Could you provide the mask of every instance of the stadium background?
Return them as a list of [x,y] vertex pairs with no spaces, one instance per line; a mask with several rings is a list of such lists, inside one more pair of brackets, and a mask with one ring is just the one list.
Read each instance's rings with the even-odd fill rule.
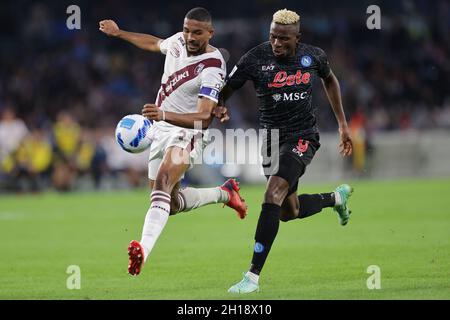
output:
[[[355,155],[346,161],[337,154],[336,122],[322,89],[316,87],[314,101],[317,106],[323,146],[303,180],[309,183],[302,190],[313,191],[334,188],[335,181],[352,181],[358,187],[353,204],[363,215],[355,218],[346,234],[335,234],[334,216],[328,215],[302,223],[302,238],[311,244],[301,256],[302,263],[313,257],[304,268],[313,273],[335,258],[331,267],[360,273],[371,251],[380,260],[392,258],[398,269],[389,270],[394,290],[375,297],[360,289],[364,273],[348,287],[337,288],[339,276],[349,277],[344,271],[327,279],[328,269],[322,269],[309,279],[301,278],[304,291],[276,291],[293,282],[289,272],[281,272],[270,288],[277,293],[258,296],[265,298],[402,298],[449,298],[449,216],[444,210],[450,204],[444,195],[450,191],[450,97],[448,91],[450,80],[450,7],[447,1],[342,1],[337,4],[327,1],[229,1],[225,5],[218,1],[73,1],[1,1],[0,8],[0,226],[1,234],[0,297],[5,298],[149,298],[227,298],[221,292],[245,270],[263,190],[258,168],[205,166],[193,169],[184,182],[204,186],[220,183],[226,175],[235,175],[243,182],[252,215],[242,226],[212,209],[203,209],[194,215],[180,216],[161,238],[160,250],[155,252],[155,269],[143,276],[152,279],[160,274],[192,272],[191,281],[203,278],[194,272],[198,266],[213,267],[209,258],[201,256],[206,249],[227,270],[217,287],[209,277],[197,292],[190,282],[176,278],[183,284],[184,292],[173,283],[165,292],[163,282],[152,282],[162,293],[150,292],[144,283],[127,283],[122,274],[114,279],[113,289],[128,286],[123,294],[104,289],[104,284],[93,275],[103,270],[90,255],[85,257],[88,243],[102,237],[103,258],[113,256],[108,270],[115,276],[122,271],[122,247],[132,238],[138,237],[146,207],[146,154],[131,156],[120,150],[114,141],[113,132],[117,122],[124,114],[139,113],[142,105],[155,100],[164,61],[163,56],[142,51],[117,39],[107,37],[98,30],[98,20],[112,18],[125,30],[153,34],[163,38],[181,30],[183,16],[193,6],[205,6],[212,14],[216,31],[211,44],[229,50],[228,71],[247,49],[268,39],[268,26],[273,12],[284,7],[298,11],[301,16],[302,41],[319,46],[327,52],[333,69],[340,81],[345,111],[355,139]],[[226,125],[212,124],[219,129],[258,128],[258,112],[252,86],[248,84],[229,101],[232,119]],[[89,292],[78,294],[64,288],[66,265],[83,263],[91,271]],[[368,30],[366,8],[372,4],[380,5],[382,15],[382,30]],[[81,30],[68,30],[66,7],[75,3],[81,7]],[[299,226],[288,225],[285,238],[277,239],[282,252],[289,257]],[[366,247],[352,247],[346,261],[336,238],[343,243],[365,241]],[[183,259],[196,258],[183,269],[167,256],[178,252]],[[218,227],[223,237],[211,253],[206,245]],[[218,257],[216,249],[239,252],[238,257]],[[406,287],[397,277],[405,268],[410,271]],[[51,259],[61,261],[49,267],[63,272],[55,278],[48,269]],[[285,262],[281,259],[267,269],[283,268]],[[286,258],[290,266],[302,269],[293,258]],[[19,254],[10,246],[13,242],[25,251]],[[195,239],[195,248],[189,245],[189,239]],[[232,227],[234,233],[221,232]]]

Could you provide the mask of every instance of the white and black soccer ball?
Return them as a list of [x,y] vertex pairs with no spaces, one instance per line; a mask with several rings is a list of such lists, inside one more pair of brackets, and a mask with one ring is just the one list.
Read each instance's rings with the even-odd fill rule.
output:
[[131,153],[139,153],[144,151],[149,148],[152,142],[149,136],[149,131],[153,123],[152,121],[139,114],[132,114],[124,117],[120,120],[116,127],[115,133],[115,137],[117,142],[121,147],[124,150]]

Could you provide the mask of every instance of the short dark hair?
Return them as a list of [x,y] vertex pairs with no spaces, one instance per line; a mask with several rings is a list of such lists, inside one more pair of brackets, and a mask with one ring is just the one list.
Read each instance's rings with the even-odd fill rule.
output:
[[207,22],[211,23],[212,21],[212,19],[210,14],[205,8],[199,7],[197,7],[192,9],[186,14],[185,18],[195,20],[202,22]]

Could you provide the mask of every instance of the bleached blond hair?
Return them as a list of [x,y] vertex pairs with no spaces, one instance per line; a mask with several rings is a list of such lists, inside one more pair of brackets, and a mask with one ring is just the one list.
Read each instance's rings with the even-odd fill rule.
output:
[[284,9],[276,11],[273,15],[273,22],[280,24],[286,25],[299,23],[300,19],[300,16],[295,12],[290,10]]

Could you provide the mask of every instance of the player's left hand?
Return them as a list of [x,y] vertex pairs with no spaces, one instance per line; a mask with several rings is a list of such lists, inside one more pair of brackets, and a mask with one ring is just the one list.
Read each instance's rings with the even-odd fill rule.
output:
[[340,138],[340,144],[339,146],[340,150],[339,151],[341,155],[346,156],[350,156],[352,153],[353,145],[352,140],[350,134],[349,128],[347,126],[339,128]]
[[220,120],[220,122],[224,123],[230,119],[227,108],[224,106],[216,106],[212,111],[212,115]]
[[103,32],[109,36],[117,36],[120,32],[120,30],[117,24],[112,20],[103,20],[99,22],[99,30]]
[[161,121],[163,117],[162,111],[160,109],[157,105],[153,104],[145,104],[143,107],[142,111],[142,115],[150,120],[159,121]]

